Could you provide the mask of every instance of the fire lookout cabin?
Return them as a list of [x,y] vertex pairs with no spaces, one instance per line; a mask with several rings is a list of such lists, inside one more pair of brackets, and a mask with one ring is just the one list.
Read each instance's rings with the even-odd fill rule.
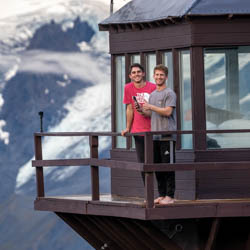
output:
[[[250,74],[250,0],[133,0],[98,25],[101,31],[109,31],[111,62],[112,132],[35,133],[35,159],[31,164],[36,168],[37,184],[37,196],[34,204],[35,210],[54,212],[96,249],[183,249],[187,250],[210,249],[228,250],[233,249],[245,250],[250,248]],[[126,121],[125,106],[122,102],[124,85],[128,80],[129,65],[136,62],[141,63],[146,70],[146,80],[152,81],[153,69],[156,64],[165,64],[169,70],[167,85],[177,93],[177,131],[173,133],[177,135],[175,158],[173,162],[173,151],[170,152],[172,159],[171,163],[154,164],[152,140],[154,132],[141,133],[145,139],[145,163],[137,163],[132,133],[125,137],[120,137],[120,131],[125,128]],[[64,196],[45,196],[43,168],[52,166],[79,166],[91,168],[91,194]],[[42,159],[42,136],[84,136],[89,138],[90,157],[82,159]],[[175,171],[176,203],[165,205],[154,205],[154,197],[158,196],[154,171]],[[99,190],[99,166],[111,168],[111,194],[101,194]],[[98,139],[104,135],[113,138],[110,150],[110,158],[106,159],[98,157]],[[145,172],[146,180],[144,187],[141,177],[141,172]],[[169,133],[164,131],[156,133]]]

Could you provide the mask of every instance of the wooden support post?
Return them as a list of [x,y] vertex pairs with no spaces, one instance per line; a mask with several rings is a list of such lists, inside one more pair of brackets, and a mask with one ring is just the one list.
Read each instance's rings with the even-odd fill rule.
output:
[[193,130],[195,130],[195,133],[193,136],[194,148],[196,150],[206,150],[206,133],[196,133],[200,130],[205,131],[206,129],[206,116],[205,91],[204,68],[204,55],[202,47],[191,47],[191,60],[192,94],[192,112]]
[[[90,166],[91,168],[91,186],[92,196],[92,200],[99,200],[99,195],[100,197],[99,190],[99,167],[97,166]],[[89,137],[90,151],[90,158],[98,158],[98,136],[91,136]]]
[[132,148],[132,137],[131,136],[127,136],[126,139],[126,149],[129,150]]
[[174,146],[174,141],[171,140],[170,143],[170,162],[171,164],[174,163],[174,157],[175,159],[174,154],[175,156],[175,152],[174,149],[175,151]]
[[206,245],[205,250],[209,250],[213,249],[213,248],[215,244],[216,238],[218,231],[220,223],[220,218],[215,218],[212,223],[211,229],[210,232]]
[[158,50],[156,52],[156,64],[162,64],[162,52]]
[[250,231],[248,234],[248,238],[246,242],[245,249],[246,250],[250,250]]
[[[146,172],[145,175],[145,189],[146,207],[149,208],[153,208],[154,204],[154,185],[153,172]],[[145,149],[144,147],[145,155],[145,163],[148,164],[153,163],[154,156],[153,155],[153,138],[152,134],[146,134],[144,138],[145,142]]]
[[[44,182],[43,167],[36,167],[36,175],[37,193],[37,197],[44,197]],[[35,151],[35,160],[42,160],[42,140],[41,136],[36,136],[34,137]]]
[[[173,59],[173,82],[174,90],[177,96],[181,96],[180,91],[180,55],[178,50],[176,49],[172,49]],[[181,130],[181,125],[180,120],[181,122],[181,118],[180,113],[181,115],[180,106],[180,98],[177,98],[176,102],[176,106],[177,130]],[[179,134],[177,134],[176,143],[176,147],[178,150],[181,149],[181,135]]]
[[[115,99],[116,93],[115,95],[116,91],[116,57],[113,55],[111,55],[111,118],[112,116],[111,123],[111,128],[112,132],[115,132],[117,128],[116,127],[116,97]],[[116,148],[117,141],[117,137],[116,136],[112,136],[112,149]],[[120,101],[119,99],[118,101]]]

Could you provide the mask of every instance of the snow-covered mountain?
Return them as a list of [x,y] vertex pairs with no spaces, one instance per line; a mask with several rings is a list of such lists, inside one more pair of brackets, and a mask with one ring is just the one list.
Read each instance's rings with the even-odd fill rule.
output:
[[[40,131],[38,111],[44,111],[44,131],[110,131],[110,61],[108,53],[108,33],[98,31],[98,23],[109,15],[109,0],[9,0],[0,4],[1,15],[0,20],[0,164],[0,174],[2,178],[0,185],[0,249],[88,249],[93,249],[52,214],[33,211],[33,202],[35,195],[34,169],[30,166],[34,155],[33,148],[33,132]],[[47,169],[45,173],[46,187],[46,194],[85,193],[89,192],[89,171],[85,168],[73,167],[62,169]],[[86,157],[89,153],[87,138],[52,138],[46,137],[43,142],[43,150],[44,158],[51,159],[59,158]],[[101,192],[109,192],[109,172],[106,168],[101,173]],[[103,137],[100,142],[100,150],[102,155],[106,155],[110,142],[109,138]],[[113,8],[118,9],[128,1],[124,0],[116,0]]]

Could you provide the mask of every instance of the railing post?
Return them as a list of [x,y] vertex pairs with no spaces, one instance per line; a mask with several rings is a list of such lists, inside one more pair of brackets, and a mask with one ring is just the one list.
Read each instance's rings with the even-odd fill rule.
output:
[[170,162],[171,164],[174,163],[175,155],[174,145],[174,141],[172,140],[170,140]]
[[[154,177],[153,172],[146,172],[145,175],[145,189],[146,207],[149,208],[153,208],[154,204]],[[144,138],[145,146],[145,163],[148,164],[153,163],[154,156],[153,153],[153,138],[152,134],[148,134],[146,133]]]
[[[91,186],[92,196],[92,200],[99,200],[99,195],[100,197],[99,190],[99,167],[97,166],[92,166],[91,164]],[[98,136],[91,136],[89,137],[90,151],[90,158],[98,158]]]
[[[44,182],[43,167],[36,167],[36,174],[37,192],[37,197],[44,197]],[[41,136],[34,135],[35,153],[35,160],[42,160],[42,140]]]
[[129,150],[132,148],[132,137],[131,136],[127,136],[126,139],[126,149]]

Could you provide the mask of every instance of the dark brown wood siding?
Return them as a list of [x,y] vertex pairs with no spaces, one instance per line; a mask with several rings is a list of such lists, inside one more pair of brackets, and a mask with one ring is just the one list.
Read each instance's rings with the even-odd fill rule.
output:
[[[114,195],[124,196],[137,197],[144,197],[144,187],[142,179],[141,173],[137,171],[133,171],[118,169],[111,169],[111,193]],[[126,151],[117,149],[111,151],[111,157],[112,159],[121,160],[132,161],[136,162],[137,160],[136,154],[135,150]],[[155,191],[154,192],[157,197],[158,193],[156,186],[156,179],[154,181],[155,187]]]
[[[209,199],[232,198],[245,198],[249,197],[250,189],[250,170],[222,170],[220,171],[177,171],[175,176],[176,182],[176,188],[175,197],[178,199]],[[144,188],[140,172],[117,169],[111,169],[111,193],[114,195],[138,197],[144,197]],[[250,160],[249,149],[247,155],[247,150],[235,150],[231,157],[229,157],[231,151],[225,151],[221,150],[219,151],[203,152],[201,158],[201,154],[183,150],[178,152],[177,153],[176,162],[189,162],[196,161],[195,157],[199,156],[199,161],[207,162],[212,161],[228,161],[245,160]],[[136,161],[136,153],[132,150],[127,153],[123,150],[116,150],[111,153],[112,159],[127,160]],[[156,197],[158,195],[156,179],[154,179],[155,185],[154,193]]]
[[110,52],[111,54],[143,52],[146,51],[154,51],[164,49],[171,49],[176,47],[180,48],[181,47],[186,47],[190,46],[191,42],[191,27],[189,23],[184,23],[179,25],[168,25],[164,27],[160,27],[152,29],[138,30],[131,30],[127,32],[115,32],[110,34]]
[[193,46],[215,46],[222,47],[220,46],[246,45],[250,45],[250,32],[249,25],[250,17],[235,17],[230,20],[225,17],[214,17],[210,18],[196,18],[192,20],[191,33],[192,33],[191,44]]

